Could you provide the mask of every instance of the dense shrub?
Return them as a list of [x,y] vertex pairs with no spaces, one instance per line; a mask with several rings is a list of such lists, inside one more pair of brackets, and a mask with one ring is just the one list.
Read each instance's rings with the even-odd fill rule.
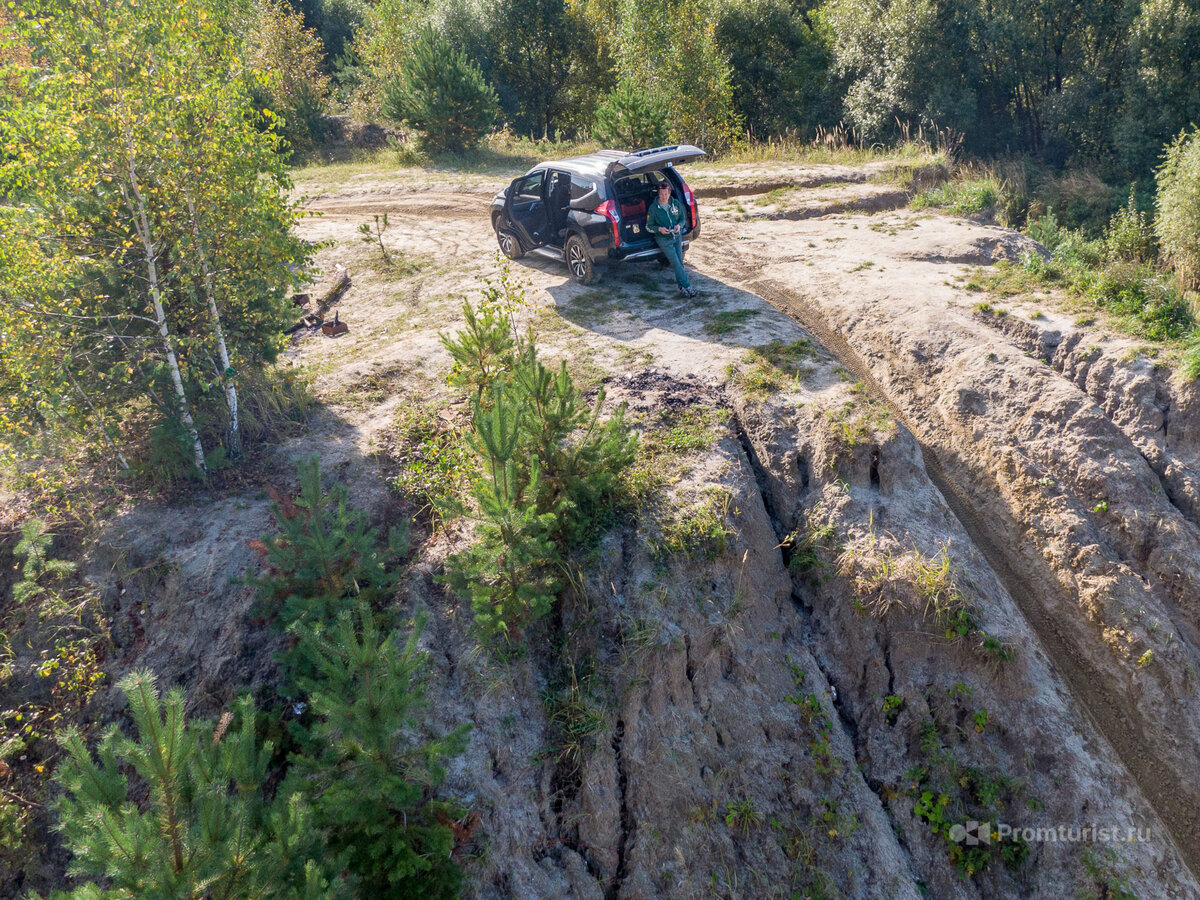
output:
[[382,107],[385,115],[420,132],[423,149],[430,152],[458,151],[474,147],[495,122],[498,102],[495,92],[486,82],[478,68],[461,51],[457,50],[433,26],[426,26],[417,37],[402,74],[389,81],[384,87]]
[[316,32],[327,51],[330,59],[337,59],[349,50],[355,30],[362,24],[368,0],[298,0],[297,5],[305,20]]
[[915,209],[934,207],[944,208],[956,215],[969,215],[982,212],[996,206],[1004,193],[1003,187],[992,175],[960,181],[950,181],[917,195],[913,200],[911,206]]
[[1111,257],[1132,261],[1147,262],[1153,261],[1156,256],[1156,241],[1154,231],[1147,215],[1138,208],[1135,193],[1131,190],[1127,205],[1116,212],[1110,220],[1109,225],[1105,232],[1104,241],[1107,252]]
[[1138,229],[1135,215],[1127,210],[1114,218],[1116,222],[1105,239],[1090,239],[1080,232],[1062,228],[1052,215],[1033,221],[1028,232],[1052,253],[1048,261],[1037,254],[1025,254],[1020,265],[1024,271],[1042,281],[1059,284],[1072,293],[1118,317],[1125,329],[1141,337],[1167,342],[1194,341],[1195,320],[1184,297],[1168,275],[1158,270],[1153,263],[1122,256],[1113,249],[1114,243],[1135,248],[1141,246],[1138,240],[1129,236],[1117,237],[1121,231],[1135,231],[1144,239],[1144,228]]
[[840,99],[829,77],[832,58],[828,28],[824,27],[821,16],[789,0],[739,0],[716,5],[716,38],[729,60],[736,107],[751,134],[760,138],[797,132],[810,133],[819,125],[836,126],[840,113]]
[[305,26],[304,18],[281,0],[258,0],[257,14],[247,26],[248,62],[259,77],[250,83],[256,87],[256,100],[282,118],[281,133],[293,150],[306,152],[324,137],[326,107],[331,85],[324,68],[325,48],[314,30]]
[[1095,164],[1123,178],[1147,175],[1164,140],[1197,115],[1200,103],[1195,87],[1200,47],[1200,14],[1189,0],[1148,0],[1132,4],[1070,3],[1033,6],[1017,3],[978,4],[967,0],[831,0],[819,9],[831,32],[835,74],[842,79],[847,119],[871,140],[893,138],[900,123],[934,122],[965,134],[965,147],[978,154],[1029,153],[1057,168],[1080,162]]
[[1156,231],[1166,257],[1188,286],[1200,287],[1200,128],[1180,134],[1168,147],[1165,160],[1157,174],[1157,208]]
[[695,144],[711,152],[722,153],[738,143],[742,135],[742,123],[734,102],[733,75],[725,49],[719,43],[710,5],[702,0],[665,0],[649,3],[638,0],[617,0],[612,21],[613,58],[622,77],[634,79],[645,85],[668,110],[670,140]]
[[1144,0],[1132,8],[1138,10],[1127,31],[1127,59],[1136,63],[1124,67],[1121,95],[1123,108],[1117,122],[1104,122],[1100,132],[1102,137],[1111,136],[1119,155],[1122,169],[1138,179],[1148,177],[1161,158],[1162,150],[1180,130],[1200,121],[1200,92],[1195,88],[1200,81],[1200,6],[1190,0]]
[[594,61],[598,52],[595,33],[589,28],[580,4],[563,0],[492,0],[485,8],[490,9],[488,36],[492,52],[489,76],[501,94],[506,118],[519,133],[550,139],[569,121],[587,114],[595,98],[612,80],[606,67],[597,67]]

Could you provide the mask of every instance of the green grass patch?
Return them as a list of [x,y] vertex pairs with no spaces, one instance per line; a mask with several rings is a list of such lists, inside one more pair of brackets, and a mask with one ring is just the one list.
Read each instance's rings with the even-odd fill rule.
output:
[[872,183],[896,185],[906,191],[915,192],[935,186],[948,179],[949,171],[944,163],[931,159],[916,158],[895,163],[875,174],[870,179]]
[[557,688],[546,688],[542,697],[544,709],[556,735],[556,744],[551,753],[560,764],[564,763],[573,771],[577,771],[595,740],[607,730],[608,722],[606,710],[601,698],[602,693],[593,672],[579,677],[572,667],[569,680]]
[[680,507],[667,496],[670,488],[691,471],[694,461],[705,457],[712,449],[718,437],[728,430],[729,413],[723,409],[698,403],[684,408],[667,409],[655,414],[645,423],[634,464],[623,474],[623,487],[640,517],[644,517],[647,545],[654,556],[662,558],[678,554],[694,560],[713,560],[725,552],[730,531],[726,523],[731,494],[724,488],[710,487],[692,504]]
[[625,476],[627,492],[640,508],[650,505],[657,494],[689,471],[693,460],[709,452],[720,434],[728,428],[729,416],[727,410],[699,403],[681,408],[667,408],[655,414],[645,423],[634,464]]
[[[985,288],[993,295],[1007,297],[1056,287],[1085,308],[1106,313],[1110,325],[1127,334],[1178,348],[1182,372],[1189,378],[1200,377],[1200,339],[1195,310],[1171,274],[1158,269],[1153,263],[1114,256],[1104,239],[1088,239],[1079,232],[1059,228],[1050,215],[1030,225],[1030,235],[1041,241],[1051,253],[1049,260],[1034,252],[1025,253],[1018,262],[999,262],[979,276]],[[1095,317],[1083,316],[1077,322],[1088,325]]]
[[653,276],[646,273],[643,272],[630,275],[630,281],[637,285],[645,292],[656,294],[668,287]]
[[702,171],[709,166],[743,163],[788,162],[853,164],[885,159],[894,161],[898,164],[916,162],[929,165],[946,165],[946,154],[935,147],[936,140],[913,139],[892,147],[866,143],[844,125],[832,129],[819,129],[815,140],[804,141],[788,138],[775,138],[743,145],[712,161],[693,164],[691,168]]
[[618,297],[609,289],[591,289],[580,292],[571,298],[565,311],[570,319],[588,327],[592,327],[606,321],[619,308]]
[[796,386],[814,370],[809,361],[816,358],[816,350],[808,338],[788,343],[777,340],[755,347],[747,353],[743,363],[729,366],[727,374],[745,393],[761,397],[780,391],[788,387]]
[[728,524],[728,512],[733,496],[728,490],[720,487],[709,487],[695,504],[678,511],[676,515],[667,517],[660,523],[661,535],[648,541],[655,556],[680,555],[694,561],[712,561],[723,555],[728,547],[728,539],[734,533]]
[[861,383],[856,382],[852,389],[857,398],[826,408],[825,414],[834,435],[838,440],[842,452],[848,451],[870,440],[878,433],[890,434],[896,429],[896,423],[889,407],[884,403],[867,394]]
[[994,839],[987,843],[970,843],[964,840],[966,823],[972,821],[988,823],[996,821],[1003,816],[1005,810],[1013,809],[1025,793],[1024,781],[994,770],[961,764],[952,750],[943,745],[937,722],[929,718],[922,727],[920,745],[923,763],[904,774],[908,794],[914,800],[913,815],[927,826],[943,846],[951,862],[963,877],[975,877],[999,862],[1013,870],[1021,868],[1029,858],[1029,845],[1019,838]]
[[439,418],[437,405],[417,403],[400,403],[395,422],[395,428],[399,449],[399,471],[392,481],[392,488],[412,501],[418,515],[427,515],[435,522],[441,522],[452,502],[465,495],[469,478],[474,470],[474,459],[466,440],[465,423],[454,424]]
[[1093,880],[1095,890],[1087,893],[1081,891],[1077,896],[1081,898],[1111,898],[1111,900],[1137,900],[1137,895],[1130,886],[1130,876],[1126,869],[1126,865],[1117,851],[1111,847],[1086,846],[1082,851],[1081,860],[1084,871]]
[[985,176],[980,178],[958,181],[946,182],[916,195],[911,202],[911,207],[916,210],[931,208],[944,209],[955,215],[971,215],[996,206],[1004,193],[1002,185],[995,177]]
[[810,575],[825,569],[831,560],[835,559],[842,551],[842,545],[836,531],[836,527],[830,523],[817,523],[810,519],[802,528],[798,528],[786,537],[783,543],[789,553],[788,568],[793,575]]
[[718,313],[703,327],[706,333],[713,336],[718,336],[726,334],[741,326],[749,319],[760,314],[758,309],[740,309]]

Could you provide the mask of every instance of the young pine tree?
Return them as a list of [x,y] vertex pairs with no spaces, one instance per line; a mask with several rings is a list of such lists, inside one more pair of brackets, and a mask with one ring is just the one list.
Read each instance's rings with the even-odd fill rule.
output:
[[[488,408],[473,400],[474,433],[469,440],[480,460],[482,473],[472,485],[472,496],[478,509],[478,540],[466,551],[447,560],[447,581],[461,594],[469,597],[478,627],[488,636],[502,635],[510,642],[519,638],[525,627],[550,611],[559,586],[550,571],[561,556],[552,538],[560,505],[549,490],[544,490],[537,460],[527,456],[522,445],[526,414],[519,399],[507,384],[492,384]],[[544,496],[546,509],[539,509],[539,496]]]
[[302,793],[311,803],[315,822],[325,835],[327,849],[352,876],[359,896],[446,900],[457,897],[462,875],[451,858],[455,838],[449,824],[457,813],[455,806],[434,799],[433,793],[445,777],[444,760],[464,752],[468,725],[440,739],[422,740],[410,737],[418,727],[424,702],[425,655],[416,649],[425,621],[420,617],[403,644],[396,633],[383,635],[369,606],[361,601],[353,615],[346,611],[328,631],[299,624],[292,629],[300,638],[300,649],[312,662],[313,676],[300,678],[301,687],[309,692],[314,722],[310,749],[293,758],[293,766],[282,793]]
[[465,325],[455,336],[441,335],[441,342],[454,360],[451,372],[447,379],[451,385],[472,391],[477,402],[482,401],[485,388],[496,380],[511,367],[515,352],[509,316],[497,307],[486,305],[477,310],[468,300],[463,305]]
[[663,145],[670,139],[667,123],[671,121],[667,102],[655,92],[654,88],[631,78],[624,78],[601,102],[596,109],[594,131],[595,137],[606,146],[634,150]]
[[13,600],[19,605],[25,605],[46,591],[46,582],[58,581],[74,573],[76,567],[73,562],[49,558],[49,551],[54,536],[49,533],[45,522],[39,519],[29,519],[22,523],[20,529],[22,537],[14,549],[14,555],[24,559],[20,580],[13,585]]
[[559,587],[554,575],[572,548],[591,536],[612,512],[619,475],[633,461],[637,442],[625,423],[623,407],[602,423],[603,390],[593,405],[584,400],[563,362],[554,373],[538,359],[534,334],[517,335],[513,312],[521,301],[518,291],[502,277],[478,312],[469,302],[464,305],[466,327],[442,340],[456,361],[450,383],[474,390],[472,447],[480,463],[471,491],[478,526],[476,543],[448,560],[446,581],[470,602],[481,632],[515,642],[527,626],[550,611]]
[[286,628],[294,623],[331,624],[352,596],[374,601],[393,579],[384,566],[389,556],[402,555],[407,549],[406,529],[391,528],[387,544],[382,547],[376,530],[367,528],[365,513],[348,507],[346,486],[337,483],[327,492],[322,489],[319,458],[314,456],[297,464],[300,493],[295,499],[279,498],[271,507],[279,533],[265,538],[256,545],[268,565],[268,575],[256,582],[266,611]]
[[473,147],[495,122],[498,100],[495,91],[487,82],[477,66],[429,24],[419,34],[404,64],[403,74],[384,85],[382,107],[384,114],[421,132],[423,149],[431,152],[458,151]]
[[603,424],[599,419],[606,395],[602,388],[590,409],[569,374],[564,360],[556,375],[539,361],[532,339],[524,344],[510,383],[519,407],[529,410],[519,442],[524,457],[536,460],[541,474],[539,486],[531,491],[540,512],[555,513],[554,539],[567,548],[577,545],[607,516],[611,516],[619,475],[635,458],[637,441],[624,422],[624,407],[619,407]]
[[187,721],[182,690],[175,688],[162,700],[152,673],[137,670],[119,683],[129,702],[135,730],[131,738],[113,726],[104,734],[93,757],[78,730],[68,730],[62,740],[67,755],[56,776],[65,790],[57,805],[63,839],[73,854],[71,874],[101,880],[106,888],[91,883],[53,897],[80,900],[149,900],[271,898],[294,900],[342,896],[341,882],[329,883],[315,861],[323,857],[303,804],[286,798],[271,809],[264,804],[263,790],[272,749],[270,743],[258,744],[254,731],[254,705],[248,698],[217,724]]

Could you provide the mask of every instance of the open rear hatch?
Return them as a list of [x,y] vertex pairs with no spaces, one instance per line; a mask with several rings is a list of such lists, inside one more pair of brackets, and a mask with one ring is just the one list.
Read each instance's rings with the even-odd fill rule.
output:
[[609,171],[614,177],[662,168],[670,164],[677,164],[703,158],[707,154],[696,146],[683,144],[641,150],[623,157],[610,164]]

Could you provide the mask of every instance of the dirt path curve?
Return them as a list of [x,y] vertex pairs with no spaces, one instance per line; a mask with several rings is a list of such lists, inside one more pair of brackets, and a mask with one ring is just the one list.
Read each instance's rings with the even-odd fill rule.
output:
[[[996,502],[980,503],[980,486],[992,483],[997,475],[984,447],[976,459],[962,453],[963,446],[947,440],[940,428],[943,418],[918,391],[896,389],[901,378],[920,378],[923,370],[933,382],[942,363],[935,357],[921,361],[921,350],[901,340],[891,350],[910,364],[897,364],[859,329],[849,335],[828,316],[828,307],[845,299],[830,294],[839,285],[846,294],[860,293],[862,288],[844,284],[853,278],[807,278],[765,277],[769,259],[742,251],[737,242],[747,240],[726,227],[711,229],[696,261],[703,272],[758,295],[811,331],[868,390],[886,404],[919,441],[928,473],[971,538],[1014,599],[1072,693],[1098,730],[1109,742],[1163,822],[1194,875],[1200,871],[1200,795],[1190,777],[1197,758],[1195,736],[1171,725],[1189,714],[1171,704],[1173,689],[1145,704],[1146,694],[1126,681],[1096,638],[1096,629],[1079,628],[1078,598],[1069,589],[1084,587],[1030,552],[1020,539],[1030,525],[1004,513]],[[1176,608],[1162,610],[1188,638],[1192,636],[1194,622]],[[892,298],[877,297],[880,309]],[[765,248],[751,240],[751,247],[761,253]],[[1194,660],[1194,647],[1184,652]]]

